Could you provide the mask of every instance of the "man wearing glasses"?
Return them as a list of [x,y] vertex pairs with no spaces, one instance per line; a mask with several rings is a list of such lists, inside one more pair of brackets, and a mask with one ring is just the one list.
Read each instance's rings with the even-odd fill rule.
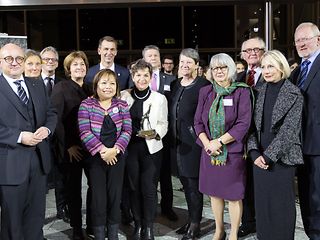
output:
[[[239,73],[237,77],[237,81],[245,82],[254,89],[262,83],[263,79],[261,73],[262,71],[260,67],[260,57],[264,54],[265,50],[265,42],[260,37],[255,37],[247,40],[242,43],[241,52],[241,58],[247,62],[248,68],[243,72]],[[239,228],[238,237],[243,237],[256,232],[256,227],[254,199],[253,169],[252,167],[253,163],[252,163],[251,159],[247,159],[247,173],[246,186],[245,197],[243,200],[243,210],[241,226]]]
[[[51,145],[52,157],[52,164],[53,166],[48,176],[47,181],[47,188],[49,189],[54,188],[55,190],[56,207],[57,213],[57,218],[61,219],[65,222],[70,222],[70,217],[69,210],[67,202],[66,178],[64,169],[67,168],[62,163],[57,161],[57,158],[54,149],[54,144],[52,141]],[[42,69],[41,76],[45,84],[48,95],[50,96],[54,85],[61,81],[65,79],[56,76],[56,70],[58,66],[59,55],[56,49],[52,46],[48,46],[41,51],[40,55],[42,59]]]
[[301,59],[301,64],[291,73],[291,80],[300,88],[305,100],[304,108],[304,112],[302,120],[302,149],[304,157],[304,165],[298,167],[298,178],[299,194],[302,218],[305,231],[309,238],[313,240],[320,239],[320,146],[320,105],[319,101],[320,87],[320,32],[318,27],[314,23],[306,22],[301,24],[295,29],[294,42],[298,54]]
[[59,56],[57,51],[54,47],[50,46],[49,46],[45,48],[40,52],[40,55],[42,59],[42,69],[41,76],[44,81],[45,84],[49,95],[51,94],[52,89],[55,84],[63,79],[56,76],[56,70],[58,66],[58,64]]
[[39,80],[23,77],[24,51],[17,45],[10,43],[3,46],[0,50],[0,66],[3,73],[0,77],[0,99],[1,103],[0,110],[2,114],[0,116],[0,186],[1,228],[0,239],[9,240],[17,239],[32,240],[43,240],[43,232],[42,228],[45,220],[45,209],[46,175],[50,170],[50,150],[48,140],[48,136],[54,131],[57,120],[56,112],[50,107],[50,103],[43,83]]
[[165,55],[163,58],[162,66],[163,70],[163,72],[169,75],[174,75],[173,71],[174,67],[174,60],[173,56],[169,55]]

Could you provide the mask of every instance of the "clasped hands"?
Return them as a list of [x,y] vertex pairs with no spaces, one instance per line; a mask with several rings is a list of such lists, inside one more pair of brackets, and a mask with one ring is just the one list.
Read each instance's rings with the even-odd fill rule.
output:
[[265,170],[268,169],[269,166],[266,162],[263,156],[259,156],[254,162],[255,165]]
[[210,140],[208,144],[205,147],[205,151],[206,151],[208,155],[213,156],[217,156],[221,154],[222,152],[221,148],[222,146],[220,142],[216,139],[212,139],[214,140]]
[[115,147],[111,148],[108,148],[104,146],[100,151],[100,156],[104,162],[105,161],[108,165],[115,165],[117,162],[118,161],[116,156],[117,154],[117,149]]
[[34,133],[32,132],[25,131],[21,132],[21,143],[25,145],[31,146],[35,146],[43,140],[48,137],[49,133],[48,128],[44,127],[39,127]]

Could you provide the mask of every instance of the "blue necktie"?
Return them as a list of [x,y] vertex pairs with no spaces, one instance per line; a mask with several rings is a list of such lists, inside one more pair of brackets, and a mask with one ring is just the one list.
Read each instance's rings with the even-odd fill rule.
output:
[[298,82],[298,86],[300,89],[303,88],[306,78],[307,78],[308,66],[311,62],[308,60],[306,60],[302,62],[300,70],[300,78]]
[[14,82],[17,85],[17,89],[18,95],[21,101],[25,104],[29,103],[28,102],[28,98],[25,90],[22,86],[21,84],[22,80],[18,80]]

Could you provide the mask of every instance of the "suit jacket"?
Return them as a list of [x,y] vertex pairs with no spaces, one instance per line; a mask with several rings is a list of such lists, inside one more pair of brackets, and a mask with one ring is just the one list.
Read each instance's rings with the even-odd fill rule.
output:
[[[21,131],[30,131],[30,126],[28,113],[26,108],[22,106],[21,101],[12,89],[6,80],[2,74],[0,77],[0,102],[1,100],[0,110],[3,114],[0,115],[0,185],[15,185],[20,184],[27,179],[30,169],[30,160],[34,153],[32,152],[36,151],[40,160],[43,172],[46,174],[50,172],[50,157],[49,140],[45,139],[35,147],[27,146],[17,142]],[[31,100],[34,108],[34,113],[36,128],[37,129],[42,126],[46,127],[53,133],[56,125],[57,119],[55,110],[51,107],[49,99],[47,95],[44,83],[36,79],[25,78],[25,82],[27,86],[29,94],[29,100]]]
[[[118,82],[119,80],[120,90],[123,90],[129,88],[130,73],[128,69],[117,64],[115,64],[115,72],[117,76]],[[100,63],[96,65],[95,65],[90,68],[89,69],[85,78],[85,81],[86,83],[91,85],[93,81],[95,74],[100,71]]]
[[[303,87],[301,91],[304,97],[303,117],[302,122],[302,139],[303,153],[309,155],[320,155],[320,150],[319,146],[320,142],[320,104],[319,100],[320,92],[320,53],[314,61],[311,67],[306,79]],[[291,73],[290,80],[295,84],[297,84],[300,72],[300,65]]]
[[[286,79],[281,87],[272,112],[272,116],[271,131],[277,135],[263,153],[265,155],[274,162],[281,161],[284,163],[289,165],[302,164],[303,161],[300,138],[301,122],[302,115],[303,99],[299,89]],[[257,97],[254,112],[254,123],[255,125],[254,130],[250,135],[248,139],[248,151],[253,150],[260,150],[260,139],[262,127],[264,103],[266,93],[267,83],[263,83],[257,90]]]
[[160,81],[160,83],[159,87],[158,92],[165,95],[169,92],[171,91],[170,86],[171,82],[173,82],[176,78],[176,76],[171,75],[164,73],[160,71],[159,77]]
[[[159,151],[163,148],[162,138],[167,134],[168,128],[168,114],[167,101],[164,95],[157,92],[152,91],[148,99],[143,102],[143,115],[148,111],[150,104],[151,106],[150,111],[149,118],[151,129],[155,129],[158,135],[160,136],[161,140],[151,139],[146,141],[150,154],[153,154]],[[130,90],[126,90],[121,92],[121,99],[127,102],[130,109],[134,102],[134,100],[131,95]],[[148,129],[147,122],[148,121],[144,121],[144,129]]]
[[[249,88],[237,88],[234,92],[227,96],[222,97],[225,99],[232,99],[232,106],[224,106],[225,114],[225,132],[228,132],[235,140],[235,141],[227,145],[228,152],[233,153],[243,153],[244,150],[245,138],[249,129],[251,120],[252,113],[250,96],[250,92]],[[194,118],[194,127],[198,137],[200,133],[204,132],[211,141],[211,135],[208,122],[209,122],[209,113],[213,102],[216,97],[216,93],[211,85],[203,87],[200,91],[198,103]],[[199,145],[203,146],[201,142],[202,141],[198,140]]]

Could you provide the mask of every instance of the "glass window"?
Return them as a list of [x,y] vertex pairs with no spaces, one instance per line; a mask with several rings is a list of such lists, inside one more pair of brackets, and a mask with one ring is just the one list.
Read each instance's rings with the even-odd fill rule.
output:
[[0,32],[3,33],[7,33],[8,35],[23,36],[25,35],[24,28],[24,12],[22,11],[9,11],[3,12],[1,10],[0,15]]
[[200,48],[209,48],[230,47],[234,47],[234,6],[201,6],[197,7],[191,6],[193,7],[185,7],[185,16],[184,20],[185,36],[185,47]]
[[111,36],[118,40],[118,49],[129,49],[129,35],[128,12],[128,8],[111,8],[107,9],[83,9],[79,10],[80,38],[80,49],[95,50],[98,48],[99,39],[105,36]]
[[64,10],[32,11],[28,11],[27,14],[28,43],[29,47],[36,50],[40,50],[47,46],[53,46],[59,50],[69,51],[77,49],[76,38],[76,13],[75,9],[71,10]]
[[236,22],[237,26],[237,47],[241,48],[242,43],[243,41],[252,37],[258,36],[264,39],[264,24],[265,20],[264,13],[264,7],[263,3],[261,4],[254,4],[238,5],[237,8],[237,18]]
[[286,45],[287,43],[288,25],[287,16],[287,5],[285,4],[274,4],[273,13],[273,28],[274,28],[272,36],[273,41],[274,45],[273,47],[277,49],[279,49],[281,45]]
[[147,45],[157,45],[161,49],[182,48],[181,31],[181,8],[177,7],[155,7],[151,8],[145,7],[147,8],[132,8],[132,35],[133,49],[143,49]]

